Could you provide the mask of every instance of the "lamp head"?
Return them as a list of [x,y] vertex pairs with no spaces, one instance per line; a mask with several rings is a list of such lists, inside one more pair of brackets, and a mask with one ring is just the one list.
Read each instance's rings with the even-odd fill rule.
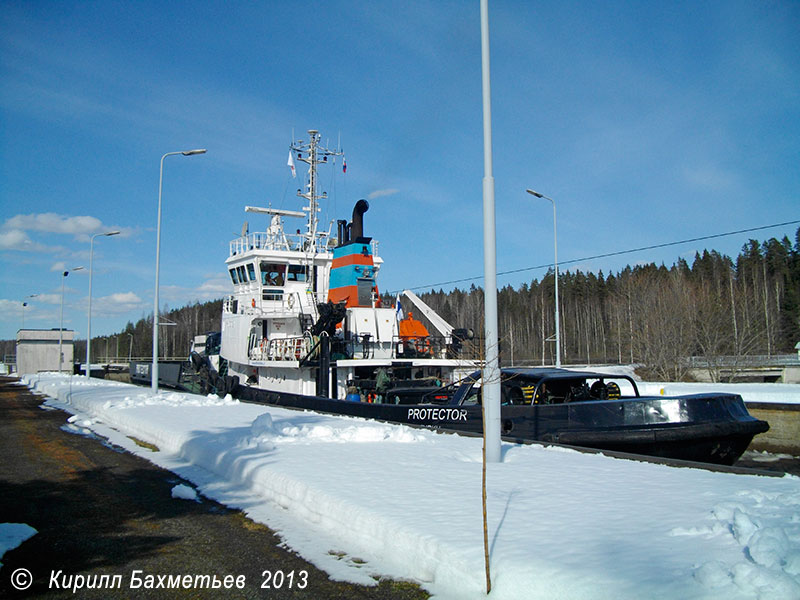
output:
[[198,154],[204,154],[206,153],[206,149],[194,149],[192,150],[182,151],[183,156],[188,156]]

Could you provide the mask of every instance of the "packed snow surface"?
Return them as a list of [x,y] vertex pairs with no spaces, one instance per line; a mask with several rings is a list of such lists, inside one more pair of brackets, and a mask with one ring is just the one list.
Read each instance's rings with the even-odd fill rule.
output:
[[[485,593],[481,490],[482,440],[354,418],[338,417],[243,403],[231,399],[152,390],[124,384],[56,374],[25,376],[27,386],[52,398],[46,403],[73,413],[72,423],[178,473],[206,496],[242,510],[253,519],[274,528],[291,547],[335,578],[370,584],[378,575],[414,580],[439,598],[481,598]],[[552,447],[503,444],[502,463],[488,465],[488,532],[493,598],[631,598],[727,598],[800,599],[800,478],[732,474],[630,461]],[[189,490],[173,491],[173,497],[189,496]]]

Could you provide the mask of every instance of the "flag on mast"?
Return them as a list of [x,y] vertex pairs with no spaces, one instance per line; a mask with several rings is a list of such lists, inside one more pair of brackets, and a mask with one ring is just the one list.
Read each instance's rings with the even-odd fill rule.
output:
[[343,171],[345,174],[347,170],[346,159],[347,158],[343,158]]
[[287,165],[290,167],[292,174],[293,177],[296,178],[296,172],[295,165],[293,157],[291,150],[290,150],[288,158]]

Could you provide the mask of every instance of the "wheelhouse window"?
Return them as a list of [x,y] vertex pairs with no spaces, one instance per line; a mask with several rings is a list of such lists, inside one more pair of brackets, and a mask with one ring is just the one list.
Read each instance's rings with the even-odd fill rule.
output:
[[239,283],[237,272],[235,268],[230,268],[229,271],[230,276],[233,283],[235,285]]
[[306,282],[307,278],[307,267],[300,265],[288,265],[288,281]]
[[249,281],[256,281],[255,267],[254,263],[248,263],[246,266],[249,279]]
[[276,264],[274,263],[260,262],[261,285],[268,287],[282,287],[285,281],[287,264]]
[[235,269],[237,269],[237,273],[239,280],[240,283],[245,283],[247,282],[247,278],[244,266],[239,266]]

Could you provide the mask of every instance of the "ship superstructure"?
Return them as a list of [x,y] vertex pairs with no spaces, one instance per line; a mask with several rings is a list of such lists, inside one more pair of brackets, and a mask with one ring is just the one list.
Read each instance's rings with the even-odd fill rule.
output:
[[[463,344],[469,332],[454,329],[413,293],[406,290],[393,306],[383,306],[376,279],[383,262],[377,253],[378,243],[364,235],[364,215],[370,207],[365,199],[357,201],[350,221],[342,220],[322,231],[319,223],[320,203],[328,197],[318,189],[318,169],[343,153],[323,147],[319,131],[309,130],[309,141],[291,143],[289,163],[294,169],[294,160],[309,165],[303,188],[296,193],[303,201],[302,211],[247,206],[245,211],[267,216],[267,231],[251,233],[244,229],[242,236],[232,241],[226,264],[234,290],[223,305],[220,357],[227,363],[227,376],[238,378],[238,383],[258,389],[345,400],[401,402],[399,395],[392,396],[392,390],[451,383],[476,367],[477,361],[466,359]],[[285,225],[291,219],[305,220],[304,230]],[[401,307],[413,308],[418,319],[404,312]]]

